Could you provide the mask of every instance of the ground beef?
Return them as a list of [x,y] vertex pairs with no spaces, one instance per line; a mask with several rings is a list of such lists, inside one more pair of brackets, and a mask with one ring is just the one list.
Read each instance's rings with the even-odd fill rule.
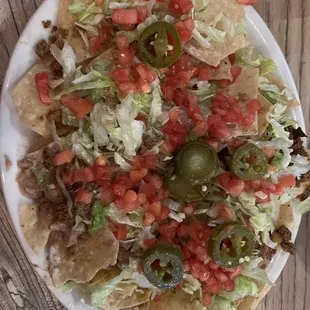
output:
[[63,74],[63,69],[61,65],[55,60],[51,63],[50,67],[54,78],[55,79],[57,79],[55,80],[62,78]]
[[31,169],[28,169],[23,171],[18,175],[17,180],[21,193],[28,198],[34,200],[40,200],[44,197],[43,192],[40,186],[38,185],[37,180],[35,176],[32,172]]
[[292,234],[290,230],[287,227],[283,225],[284,226],[282,226],[278,229],[276,231],[281,237],[284,242],[289,242],[291,239]]
[[291,147],[293,150],[292,155],[299,155],[307,157],[308,155],[303,146],[303,143],[301,139],[302,137],[306,137],[306,136],[302,131],[300,128],[296,129],[292,126],[290,126],[287,128],[287,132],[288,130],[290,134],[290,139],[293,140],[293,144]]
[[54,25],[51,30],[51,33],[55,33],[58,29],[59,28],[55,25]]
[[285,251],[291,254],[292,255],[294,255],[296,253],[296,249],[293,243],[289,242],[282,242],[281,244],[281,248]]
[[307,199],[310,195],[310,186],[306,188],[302,194],[297,197],[301,200],[299,201],[303,201]]
[[302,183],[310,181],[310,171],[308,172],[302,176],[298,181],[297,179],[297,186],[301,186],[299,185],[302,184]]
[[66,204],[65,203],[62,203],[58,204],[54,204],[53,207],[53,213],[55,222],[58,222],[66,224],[68,227],[72,227],[74,224],[74,219],[70,216],[68,212],[68,208]]
[[58,30],[58,34],[59,38],[66,39],[68,37],[69,33],[68,29],[66,29],[59,27]]
[[264,259],[269,260],[267,261],[271,261],[274,254],[275,255],[276,253],[276,249],[270,248],[269,246],[265,245],[263,245],[260,250],[260,256]]
[[46,58],[51,56],[50,47],[50,45],[43,39],[36,45],[36,49],[35,50],[37,55],[42,59],[46,59]]
[[42,24],[45,29],[52,27],[51,26],[51,21],[49,20],[45,20],[47,21],[42,21]]

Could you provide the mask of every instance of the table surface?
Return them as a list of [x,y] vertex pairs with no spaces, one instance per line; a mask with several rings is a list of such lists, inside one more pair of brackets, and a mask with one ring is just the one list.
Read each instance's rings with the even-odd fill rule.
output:
[[[286,56],[300,94],[307,128],[309,134],[310,82],[310,62],[309,58],[310,52],[310,0],[261,0],[254,6],[268,25]],[[64,309],[53,296],[35,272],[26,257],[16,237],[6,209],[6,205],[0,187],[0,310],[26,309],[33,310]],[[310,231],[310,214],[303,217],[296,243],[297,247],[297,254],[291,257],[276,284],[259,306],[257,310],[305,310],[310,308],[310,237],[307,241],[307,236]],[[43,0],[1,0],[0,15],[0,86],[1,89],[8,62],[18,38],[28,20]]]

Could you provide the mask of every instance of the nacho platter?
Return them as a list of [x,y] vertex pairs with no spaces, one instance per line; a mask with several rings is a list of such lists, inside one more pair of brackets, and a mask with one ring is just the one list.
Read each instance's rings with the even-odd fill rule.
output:
[[[100,296],[102,292],[101,291],[105,289],[107,284],[110,280],[111,281],[118,279],[119,281],[121,274],[124,279],[129,280],[133,281],[127,273],[125,277],[123,273],[124,271],[126,269],[120,268],[124,270],[123,271],[119,270],[116,270],[114,274],[113,267],[111,270],[111,266],[114,266],[116,261],[113,257],[114,250],[113,250],[108,254],[109,253],[105,254],[108,256],[101,256],[101,262],[99,258],[98,264],[99,264],[97,268],[96,266],[97,262],[93,267],[92,263],[94,258],[89,258],[86,256],[82,254],[82,258],[79,258],[79,251],[83,251],[83,247],[90,248],[94,249],[95,252],[95,250],[98,245],[95,236],[88,238],[91,240],[96,244],[92,245],[89,245],[88,240],[87,238],[82,238],[82,241],[79,241],[76,245],[75,247],[74,243],[75,243],[74,237],[78,237],[76,236],[70,236],[73,238],[66,239],[68,238],[64,238],[63,229],[64,228],[59,225],[53,225],[54,223],[49,223],[47,220],[47,223],[42,222],[37,220],[40,216],[40,211],[45,210],[49,215],[48,210],[47,210],[42,207],[38,211],[37,206],[29,206],[29,208],[27,211],[27,207],[23,206],[24,207],[20,210],[26,210],[25,213],[22,213],[21,223],[25,228],[26,226],[26,232],[24,228],[25,237],[26,236],[28,240],[30,234],[30,240],[32,241],[35,240],[31,236],[31,230],[34,229],[33,232],[34,235],[38,231],[42,232],[43,229],[45,233],[42,233],[43,238],[43,241],[45,237],[46,235],[49,240],[48,241],[47,247],[49,248],[49,264],[44,266],[41,262],[40,265],[42,268],[40,271],[41,273],[44,272],[53,276],[49,283],[52,287],[53,286],[63,287],[62,290],[64,289],[63,285],[65,284],[66,289],[72,290],[71,296],[70,293],[64,294],[66,301],[64,301],[63,296],[58,298],[60,298],[68,307],[78,307],[85,308],[89,307],[86,300],[86,304],[79,302],[76,306],[76,300],[74,304],[68,300],[73,297],[76,293],[76,292],[81,291],[81,287],[78,284],[87,282],[89,283],[85,286],[93,287],[89,289],[95,297],[99,297],[99,303],[96,298],[95,300],[97,300],[92,304],[95,306],[104,307],[102,308],[109,309],[120,309],[125,308],[130,306],[137,307],[135,306],[140,307],[139,304],[141,304],[146,303],[147,305],[148,300],[152,299],[156,296],[154,296],[154,286],[148,287],[141,287],[137,289],[137,279],[135,283],[119,283],[115,286],[118,286],[118,289],[114,290],[115,291],[109,293],[107,298],[102,300]],[[239,100],[240,98],[240,105],[243,105],[242,101],[245,101],[245,105],[251,100],[257,98],[259,94],[257,93],[258,89],[258,86],[254,87],[254,88],[253,92],[249,87],[244,88],[249,92],[246,94],[244,94],[244,90],[241,86],[245,86],[249,76],[247,78],[247,70],[250,72],[258,71],[258,69],[252,68],[259,65],[252,65],[252,66],[241,64],[239,64],[240,69],[241,67],[241,72],[239,76],[240,80],[242,81],[238,83],[238,76],[234,81],[230,80],[233,79],[233,75],[231,78],[228,74],[232,72],[231,69],[231,63],[228,67],[230,72],[226,73],[225,70],[225,66],[229,60],[229,62],[232,60],[228,59],[228,61],[226,60],[226,64],[222,66],[220,64],[220,69],[223,69],[221,73],[222,74],[218,74],[219,78],[218,79],[222,80],[223,78],[223,74],[228,76],[229,84],[229,85],[222,84],[218,85],[218,88],[223,88],[223,92],[225,93],[225,96],[234,97],[238,97]],[[26,120],[27,118],[33,120],[29,124],[32,128],[35,131],[44,136],[48,136],[50,135],[45,133],[51,129],[46,124],[46,120],[50,121],[52,117],[53,121],[54,120],[56,128],[61,130],[61,133],[57,133],[62,136],[67,135],[67,136],[72,134],[72,132],[65,132],[67,128],[63,128],[62,124],[61,126],[61,120],[59,123],[59,117],[53,113],[47,112],[43,118],[39,117],[38,121],[30,115],[28,114],[27,116],[26,112],[31,113],[32,113],[32,109],[30,108],[37,102],[31,102],[32,104],[29,108],[26,103],[26,107],[25,105],[20,108],[20,102],[18,105],[16,103],[17,101],[16,96],[19,100],[22,97],[19,94],[18,89],[21,88],[25,87],[23,84],[25,80],[21,79],[20,84],[17,83],[17,88],[15,88],[16,85],[17,79],[15,79],[15,80],[10,87],[10,89],[13,90],[13,101],[16,106],[17,105],[17,109],[17,111],[20,117],[21,123],[23,123],[23,117],[25,114],[26,116]],[[254,305],[256,301],[254,300],[255,301],[252,300],[258,298],[258,299],[262,296],[262,292],[260,295],[259,291],[261,286],[263,292],[268,290],[267,288],[260,285],[258,286],[257,287],[255,283],[252,287],[253,291],[241,294],[238,298],[230,296],[229,297],[223,293],[222,295],[226,296],[226,298],[222,296],[218,297],[213,295],[212,300],[212,304],[210,305],[205,305],[206,307],[210,306],[213,309],[218,309],[215,307],[224,307],[221,303],[223,298],[225,299],[224,302],[227,303],[226,300],[229,300],[229,303],[231,303],[231,307],[238,307],[238,309],[246,309]],[[197,303],[197,307],[201,307],[201,301],[202,303],[201,297],[199,297],[198,291],[192,291],[192,293],[189,293],[184,290],[180,292],[175,292],[173,289],[172,291],[164,292],[160,291],[158,295],[162,295],[162,300],[164,301],[157,303],[155,305],[153,300],[149,306],[150,306],[150,308],[154,307],[158,307],[161,303],[170,302],[172,303],[171,306],[176,305],[180,302],[182,302],[182,299],[189,295],[193,295],[192,298],[190,305],[188,305],[189,308],[191,304],[192,305],[196,305]],[[262,127],[264,127],[264,122],[260,120],[259,115],[259,111],[257,116],[255,114],[255,118],[250,127],[251,127],[250,133],[248,127],[246,131],[243,127],[245,126],[231,126],[231,124],[228,126],[231,131],[233,137],[246,137],[250,134],[254,136],[252,141],[251,139],[251,143],[257,143],[254,141],[259,141],[261,140],[254,137],[261,131],[262,133]],[[286,75],[284,74],[283,76],[283,70],[287,69],[286,64],[281,54],[280,55],[270,55],[266,46],[262,49],[261,46],[257,46],[260,48],[260,52],[264,53],[264,56],[273,56],[273,58],[277,64],[280,69],[281,72],[284,79],[285,84],[292,90],[294,91],[295,89],[294,84],[293,86],[292,82],[287,78],[290,77],[289,71]],[[275,262],[280,262],[283,266],[285,263],[286,255],[282,252],[279,250],[277,254],[274,257],[271,263],[269,264],[268,265],[266,270],[270,280],[273,282],[276,278],[281,270],[279,269],[275,270],[274,266]],[[267,95],[269,104],[275,98],[270,98],[270,95],[275,95],[271,93],[277,93],[277,90],[276,92],[272,91],[270,91],[270,85],[273,85],[273,90],[275,89],[274,86],[275,85],[273,81],[267,74],[269,72],[265,72],[265,73],[262,77],[261,75],[261,79],[260,83],[263,85],[265,94],[265,96],[267,91],[268,93]],[[33,153],[33,154],[27,155],[30,159],[26,157],[26,164],[24,161],[22,169],[23,167],[23,172],[26,172],[25,176],[27,176],[22,179],[24,180],[31,175],[30,174],[30,173],[34,174],[37,178],[38,177],[33,170],[29,172],[29,167],[32,166],[30,167],[37,169],[41,167],[34,165],[32,161],[31,160],[31,155],[32,155],[32,159],[34,157],[39,157],[39,153]],[[92,227],[94,226],[94,222],[89,222],[93,219],[89,218],[81,218],[80,214],[82,213],[78,214],[82,220],[78,219],[73,217],[73,222],[71,227],[73,227],[73,225],[76,229],[79,225],[85,228],[81,228],[84,229],[89,226]],[[297,228],[299,224],[300,217],[297,213],[294,216],[294,223],[291,222],[293,221],[285,221],[281,223],[282,225],[289,226],[290,229],[293,233],[292,240],[294,239],[297,231]],[[247,9],[248,16],[247,17],[248,21],[252,21],[249,23],[249,37],[254,36],[257,41],[258,35],[256,38],[253,30],[253,28],[251,32],[251,23],[255,23],[253,21],[254,19],[256,23],[255,25],[259,24],[261,21],[256,19],[258,18],[252,10],[253,9]],[[102,239],[104,241],[102,246],[104,246],[107,237],[105,236],[109,235],[108,241],[109,245],[113,248],[115,248],[115,252],[118,252],[118,249],[119,243],[114,240],[116,240],[113,234],[105,233],[102,232],[104,237],[101,239],[99,237],[99,242],[100,244]],[[92,262],[91,263],[85,265],[85,271],[83,271],[82,271],[81,275],[76,274],[75,269],[76,268],[80,266],[72,264],[73,260],[75,262],[77,261],[83,264],[83,257],[85,257],[85,259],[84,263],[88,261]],[[13,163],[12,171],[11,169],[10,173],[5,173],[6,182],[10,182],[10,178],[9,174],[11,174],[11,182],[15,180],[16,174],[16,164],[14,165]],[[65,95],[64,91],[67,92],[60,87],[58,90],[56,85],[55,89],[59,91],[55,95],[55,104],[56,108],[59,104],[57,101],[64,95]],[[45,150],[44,152],[44,148],[39,150],[39,152],[42,152],[42,149],[44,154],[49,154],[49,156],[53,156],[54,157],[59,152],[58,148],[52,145],[51,149],[53,150],[51,154],[47,151]],[[36,14],[39,14],[41,10],[41,15],[40,17],[41,19],[40,22],[38,18],[36,21],[39,25],[42,19],[42,18],[51,19],[51,16],[45,11],[44,15],[42,12],[43,12],[42,6],[38,13]],[[16,216],[16,212],[14,217],[13,215],[13,219],[15,218],[17,224],[15,226],[19,234],[26,246],[25,240],[20,229],[20,226],[18,222],[18,218]],[[130,164],[133,157],[130,158],[130,156],[133,156],[132,152],[132,148],[130,148],[130,145],[127,145],[128,149],[127,150],[127,156],[128,154],[130,159],[126,158],[125,162],[127,162],[127,164]],[[70,276],[70,272],[66,272],[65,276],[61,271],[61,266],[63,267],[67,266],[65,265],[72,266],[68,269],[72,268],[73,272]],[[73,41],[80,40],[81,38],[75,36],[74,39],[75,40],[71,41],[72,38],[70,32],[69,35],[67,42],[69,42],[72,44],[73,50],[75,49],[75,44]],[[82,60],[86,57],[86,58],[89,56],[84,56],[84,55],[79,49],[75,52],[77,59]],[[213,60],[216,61],[209,64],[215,66],[221,61],[225,61],[226,56],[229,54],[225,55],[226,51],[220,58],[222,59],[217,60]],[[297,191],[296,189],[296,193],[290,194],[293,195],[298,196],[298,194],[302,194],[303,192],[303,186],[305,186],[308,184],[304,183]],[[27,192],[26,190],[26,196],[33,199],[37,199],[39,198],[35,195],[40,195],[41,193],[36,192],[35,191],[34,196],[29,197],[29,187]],[[252,294],[254,298],[250,301],[245,298],[241,304],[239,299]],[[242,286],[241,280],[243,280],[244,275],[239,277],[237,283],[235,280],[235,285],[237,285],[237,287]],[[38,261],[37,258],[28,248],[32,261],[34,262]],[[55,17],[57,15],[56,12],[58,9],[54,4],[48,4],[52,6],[48,8],[51,9],[49,10],[53,9],[55,13]],[[42,38],[42,34],[40,37],[34,38],[33,44],[32,47]],[[301,117],[301,114],[298,118],[298,122],[301,127],[303,127],[302,115]],[[56,170],[54,174],[50,177],[57,181],[57,174],[59,178],[59,176],[57,171]],[[285,94],[286,97],[286,92],[283,92],[284,89],[279,85],[279,89],[278,93]],[[17,158],[19,159],[23,158],[22,154],[23,155],[25,151],[23,149],[23,152],[19,152]],[[107,267],[109,271],[104,272],[101,276],[99,275],[101,274],[95,276],[95,275],[97,271],[101,272],[105,270],[107,270]],[[293,111],[296,117],[296,113],[300,113],[300,109],[295,107]],[[190,283],[192,279],[189,280],[189,281],[185,280],[182,281],[184,281],[183,286],[188,286],[188,282]],[[44,240],[43,242],[41,238],[40,240],[36,241],[34,241],[36,247],[38,243],[42,242],[44,246]],[[109,274],[107,279],[106,276],[107,278],[107,273],[110,274],[110,270],[114,276],[114,278],[110,279]],[[285,205],[284,204],[290,201],[292,197],[291,197],[286,201],[282,200],[281,204]],[[10,205],[10,199],[12,199],[13,198],[8,198],[8,195],[6,191],[6,198],[8,201],[9,207]],[[264,102],[267,103],[263,105],[264,109],[268,111],[268,103]],[[54,230],[49,236],[46,232],[46,227],[48,231],[49,230]],[[217,79],[216,74],[216,70],[213,74],[213,78],[216,82]],[[250,76],[252,79],[256,74],[258,77],[258,73],[251,73]],[[41,112],[37,113],[37,109],[34,109],[34,113],[33,111],[34,116],[36,116]],[[211,16],[216,15],[214,16],[218,16],[217,12],[215,7],[215,13],[212,12]],[[33,57],[33,47],[32,48],[29,54],[30,54],[30,59],[29,57],[30,60],[32,55]],[[62,15],[63,21],[68,21],[69,19],[63,16]],[[29,66],[25,66],[25,72],[28,71],[30,66],[28,65]],[[16,111],[12,113],[14,122],[14,113],[15,113],[15,123],[16,121]],[[175,219],[175,214],[173,213],[169,215],[169,216]],[[282,215],[285,214],[289,212],[281,212],[282,218],[286,217]],[[259,198],[264,200],[264,196],[263,198],[260,192],[259,194]],[[68,43],[68,45],[66,51],[71,49],[70,48],[70,44]],[[33,76],[30,80],[29,78],[30,84],[33,83]],[[22,139],[22,136],[19,136],[20,141],[25,141],[25,139]],[[200,63],[197,67],[204,67],[204,65]],[[6,111],[2,112],[2,117],[8,112]],[[61,3],[66,7],[66,0]],[[100,113],[101,107],[96,110],[96,112]],[[63,295],[63,294],[58,291],[57,294],[58,296]],[[72,287],[72,283],[73,279],[75,284],[76,282],[76,287],[73,285]],[[96,282],[95,285],[95,289],[94,287],[91,283],[93,282],[92,281]],[[240,46],[236,49],[243,47],[243,43],[241,44],[240,42]],[[65,80],[69,77],[64,75],[63,78]],[[17,55],[19,51],[18,47],[15,53]],[[194,55],[195,53],[188,50],[189,53]],[[243,57],[248,57],[248,55],[243,53]],[[8,158],[16,158],[16,156],[11,157],[12,154],[8,154],[11,156]],[[248,84],[251,86],[255,85],[254,81],[253,83]],[[17,202],[19,205],[19,198],[21,197],[18,197],[18,201],[15,202],[15,206]],[[39,106],[40,110],[42,110],[42,106],[41,108],[40,103],[39,101]],[[18,149],[13,150],[13,155],[15,151],[15,155],[17,150]],[[54,188],[50,188],[52,192],[56,189]],[[117,302],[116,304],[116,299],[119,299],[119,305]],[[184,305],[184,309],[187,309],[187,307],[185,303]],[[109,64],[113,63],[112,62],[110,58],[109,60]],[[25,38],[27,38],[27,28],[26,31]],[[11,96],[11,91],[7,94],[7,95]],[[6,95],[4,91],[3,97],[4,99]],[[1,142],[3,146],[4,141],[3,138]],[[124,163],[122,160],[120,165],[124,165]],[[173,222],[170,220],[168,220],[168,224]],[[29,85],[29,81],[28,83],[26,79],[26,85]],[[50,200],[50,193],[47,195]],[[62,8],[61,9],[61,13],[63,13],[64,12]],[[97,63],[102,64],[102,61],[97,62]],[[291,214],[296,212],[291,210]],[[21,46],[20,51],[20,53],[23,49]],[[261,72],[263,70],[261,66],[260,67]],[[44,216],[43,218],[47,219],[48,217]],[[69,247],[69,253],[68,255],[68,251],[67,247]],[[61,262],[60,266],[58,265],[59,261]],[[205,265],[208,265],[208,262],[205,262]],[[96,64],[96,59],[95,57],[94,62]],[[245,78],[241,79],[244,74]],[[96,12],[96,14],[100,15],[100,13]],[[28,126],[29,125],[24,122],[24,124]],[[24,131],[24,127],[20,130]],[[212,136],[212,132],[208,134]],[[55,142],[59,144],[59,140]],[[91,265],[92,267],[90,268],[87,266]],[[255,46],[259,45],[256,42]],[[81,235],[81,232],[76,235]],[[103,250],[104,254],[107,251]],[[11,68],[11,72],[13,71],[14,73],[14,69],[12,70]],[[53,107],[52,112],[54,112],[54,108]],[[94,114],[93,119],[95,119],[95,115]],[[54,261],[52,258],[54,254]],[[190,291],[193,290],[191,286]],[[66,45],[62,48],[65,49]],[[3,133],[4,132],[2,128],[2,135]],[[126,145],[124,140],[125,147],[126,149]],[[47,145],[48,141],[44,144]],[[89,275],[85,275],[85,272],[88,274]],[[59,278],[62,279],[58,282]],[[88,6],[91,3],[87,3]],[[264,31],[264,25],[262,25]],[[231,52],[232,51],[227,52],[230,54]],[[105,60],[105,57],[103,57],[103,60]],[[119,121],[119,124],[121,124],[121,121]],[[180,220],[180,217],[176,219]],[[166,222],[165,222],[161,224],[166,224]],[[118,258],[118,264],[120,260]],[[225,268],[222,265],[221,268]],[[153,290],[151,293],[149,290]],[[204,293],[204,296],[206,296],[206,293]],[[297,97],[296,94],[295,92],[295,97]],[[26,102],[27,102],[27,97],[25,101]],[[28,168],[27,164],[30,165]],[[91,208],[95,209],[94,206]],[[247,282],[246,287],[249,283]],[[250,60],[246,58],[247,61]],[[286,100],[290,101],[288,98]],[[241,84],[239,87],[238,84]],[[14,91],[13,88],[14,88],[16,89]],[[25,191],[22,192],[25,194]],[[45,195],[47,194],[45,192],[44,195]],[[96,276],[97,276],[97,280],[96,281]],[[29,32],[28,30],[28,34],[29,36]],[[14,93],[15,91],[15,95],[14,97]],[[43,130],[42,132],[42,128],[44,128]],[[21,176],[19,173],[19,177]],[[279,223],[276,225],[280,225]],[[280,227],[276,227],[274,228],[278,228]],[[31,242],[27,243],[31,244]],[[101,250],[100,248],[99,246],[99,250]],[[38,249],[36,248],[36,250],[40,250]],[[203,281],[201,282],[205,282],[207,281]],[[210,293],[208,290],[208,294]],[[239,17],[238,22],[240,19]],[[100,57],[99,53],[98,56]],[[213,58],[217,59],[216,57]],[[32,64],[33,62],[29,63]],[[93,280],[94,275],[95,277]],[[47,35],[47,33],[44,34]],[[274,44],[276,44],[275,41]],[[85,72],[84,75],[86,75]],[[206,87],[206,85],[203,86]],[[262,98],[261,101],[263,101]],[[13,134],[15,134],[14,131]],[[28,140],[31,141],[31,139]],[[120,238],[120,236],[117,237]],[[99,278],[102,277],[102,279]],[[211,3],[212,5],[212,0]],[[253,16],[250,15],[252,14]],[[80,55],[83,54],[82,56]],[[196,56],[199,58],[197,55]],[[251,61],[253,60],[252,58]],[[96,69],[98,68],[97,66]],[[29,86],[32,87],[34,86]],[[55,139],[55,134],[54,137]],[[17,141],[18,143],[18,138]],[[35,148],[38,149],[40,148]],[[127,169],[129,168],[124,168]],[[60,174],[62,173],[61,171]],[[256,191],[259,192],[261,191]],[[33,194],[32,192],[31,195]],[[182,213],[184,212],[179,212]],[[145,238],[148,239],[150,238]],[[286,240],[289,241],[291,240]],[[68,268],[63,268],[66,269]],[[248,303],[247,305],[245,304]],[[140,306],[143,307],[145,306]]]

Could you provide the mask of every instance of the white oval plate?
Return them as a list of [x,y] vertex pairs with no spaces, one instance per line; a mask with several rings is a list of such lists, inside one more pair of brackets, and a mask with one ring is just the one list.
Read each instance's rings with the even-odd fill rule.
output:
[[[49,31],[42,27],[42,20],[51,20],[54,25],[56,23],[58,6],[59,0],[45,0],[33,16],[27,25],[18,42],[10,61],[2,91],[0,114],[0,159],[2,174],[2,181],[4,193],[8,208],[15,230],[24,250],[30,261],[36,268],[38,272],[45,280],[52,291],[61,302],[69,309],[81,310],[84,309],[94,309],[86,305],[81,302],[77,302],[78,298],[71,293],[64,293],[53,288],[50,278],[46,270],[43,259],[36,256],[28,245],[22,233],[19,221],[18,210],[21,203],[25,201],[25,198],[21,196],[16,180],[17,170],[17,160],[23,158],[27,146],[33,134],[26,128],[20,124],[10,95],[15,84],[38,59],[34,51],[35,44],[41,39],[48,36]],[[275,61],[278,67],[278,74],[282,79],[286,85],[294,94],[297,99],[299,98],[298,93],[292,75],[285,59],[278,45],[273,36],[257,12],[251,7],[247,7],[246,12],[249,34],[249,39],[253,45],[257,47],[263,55],[270,57]],[[272,282],[275,282],[282,270],[288,258],[288,254],[281,251],[274,256],[273,260],[267,269],[268,276]],[[293,118],[298,121],[303,130],[305,129],[304,120],[301,107],[300,106],[293,109],[292,114]],[[301,219],[300,215],[295,214],[293,228],[293,240],[295,240]],[[6,154],[13,164],[7,172],[6,170],[4,157]]]

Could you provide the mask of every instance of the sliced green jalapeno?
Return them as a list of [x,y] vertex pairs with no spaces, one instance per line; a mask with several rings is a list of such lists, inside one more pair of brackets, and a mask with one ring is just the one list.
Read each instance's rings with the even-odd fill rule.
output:
[[208,253],[217,265],[227,268],[234,268],[238,266],[251,256],[255,247],[255,235],[245,226],[241,224],[237,223],[225,223],[215,228],[211,237],[208,242]]
[[[152,24],[143,31],[138,40],[138,50],[139,54],[143,61],[149,64],[153,67],[158,68],[164,68],[169,66],[175,62],[181,55],[182,49],[181,45],[181,41],[178,33],[175,27],[167,22],[163,21],[159,21]],[[170,46],[168,43],[168,34],[173,41],[172,50],[169,52]]]
[[176,247],[164,244],[157,244],[147,249],[144,255],[142,263],[143,272],[150,283],[157,287],[161,289],[167,289],[175,287],[182,279],[183,275],[183,267],[182,252]]
[[267,172],[267,163],[268,165],[267,159],[263,151],[254,145],[255,144],[245,144],[239,147],[235,152],[232,157],[232,170],[240,179],[245,180],[253,180],[262,178]]
[[210,180],[214,175],[216,171],[218,162],[217,155],[214,149],[207,144],[200,141],[194,141],[186,144],[178,151],[176,158],[175,165],[176,173],[179,177],[192,184],[201,184],[205,182]]

